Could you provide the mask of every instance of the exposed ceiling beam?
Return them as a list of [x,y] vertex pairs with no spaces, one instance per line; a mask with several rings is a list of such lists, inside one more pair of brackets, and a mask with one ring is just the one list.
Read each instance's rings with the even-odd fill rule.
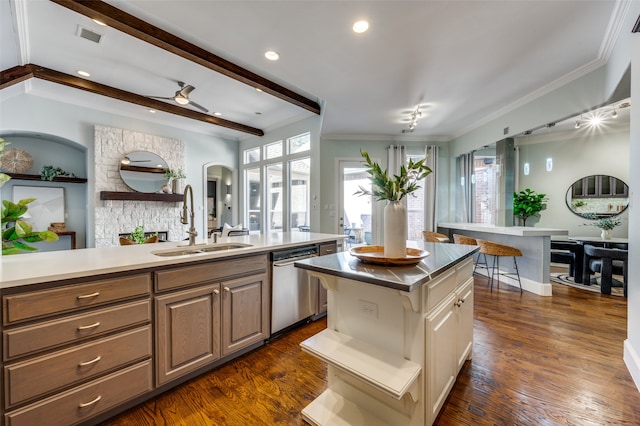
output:
[[56,3],[92,19],[96,19],[118,30],[193,62],[241,82],[259,89],[276,97],[317,114],[321,112],[320,105],[315,101],[299,94],[261,76],[220,57],[176,36],[104,2],[97,0],[50,0]]
[[14,67],[0,72],[0,90],[30,78],[34,77],[86,91],[149,108],[181,116],[214,125],[223,127],[257,136],[263,136],[264,132],[260,129],[209,115],[183,107],[164,102],[130,92],[43,67],[32,64]]

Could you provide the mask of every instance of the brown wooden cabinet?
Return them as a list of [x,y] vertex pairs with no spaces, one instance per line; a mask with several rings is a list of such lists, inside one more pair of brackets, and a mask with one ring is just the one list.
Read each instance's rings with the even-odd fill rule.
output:
[[[33,425],[78,424],[152,390],[151,276],[148,272],[126,275],[68,283],[56,283],[55,288],[18,292],[3,295],[2,407],[4,425]],[[130,386],[123,385],[133,379],[137,381]]]
[[220,284],[212,284],[194,289],[181,291],[162,296],[156,297],[156,379],[158,385],[162,385],[172,380],[220,358]]
[[156,316],[156,385],[160,386],[268,338],[270,311],[270,287],[267,270],[267,254],[213,261],[195,265],[170,268],[156,272],[156,289],[159,293],[155,298]]

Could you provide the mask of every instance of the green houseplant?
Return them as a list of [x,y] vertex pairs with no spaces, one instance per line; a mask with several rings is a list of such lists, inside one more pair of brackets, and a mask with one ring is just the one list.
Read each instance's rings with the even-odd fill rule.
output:
[[51,165],[46,165],[42,167],[40,175],[42,180],[53,181],[55,177],[61,176],[68,177],[76,177],[75,174],[67,172],[59,167],[55,167]]
[[2,255],[10,255],[20,253],[24,251],[35,251],[38,249],[28,244],[41,241],[50,242],[58,240],[58,235],[50,231],[37,231],[33,230],[32,225],[21,219],[28,210],[27,205],[36,200],[34,198],[20,200],[17,204],[6,200],[1,201],[3,206],[1,215],[2,237]]
[[407,220],[407,213],[406,206],[400,201],[406,196],[416,191],[420,188],[419,182],[428,176],[432,171],[425,163],[425,159],[414,162],[411,158],[407,165],[402,165],[398,175],[391,175],[377,163],[373,162],[366,151],[361,150],[361,154],[365,161],[372,186],[370,190],[361,186],[355,194],[372,196],[379,201],[387,201],[384,211],[384,258],[406,258]]
[[[149,237],[145,236],[144,226],[142,225],[136,227],[134,230],[130,235],[129,239],[135,243],[138,244],[142,244],[146,243]],[[158,236],[158,235],[157,231],[153,236]]]
[[529,217],[538,215],[542,210],[546,209],[546,204],[547,199],[546,194],[538,194],[534,191],[528,188],[518,193],[514,192],[513,206],[514,216],[518,217],[522,219],[523,226],[526,226],[526,221]]

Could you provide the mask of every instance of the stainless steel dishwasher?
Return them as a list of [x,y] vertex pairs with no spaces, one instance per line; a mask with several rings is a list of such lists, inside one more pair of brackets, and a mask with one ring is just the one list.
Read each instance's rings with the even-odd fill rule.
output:
[[316,306],[317,290],[317,280],[309,280],[307,272],[294,266],[293,262],[318,256],[318,248],[315,244],[272,252],[271,256],[272,264],[272,292],[271,315],[271,335],[283,330],[314,315]]

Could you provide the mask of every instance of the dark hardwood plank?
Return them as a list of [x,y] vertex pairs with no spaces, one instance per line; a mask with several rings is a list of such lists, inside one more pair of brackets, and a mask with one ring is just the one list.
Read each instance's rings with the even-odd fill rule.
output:
[[[505,286],[490,293],[485,279],[476,276],[473,360],[466,363],[434,425],[640,425],[640,396],[622,360],[623,342],[626,337],[627,303],[621,297],[601,295],[553,283],[553,297],[542,297]],[[106,422],[104,426],[156,425],[304,425],[300,411],[326,388],[326,369],[325,364],[299,350],[299,342],[324,329],[327,321],[321,320],[300,328],[260,348]]]

